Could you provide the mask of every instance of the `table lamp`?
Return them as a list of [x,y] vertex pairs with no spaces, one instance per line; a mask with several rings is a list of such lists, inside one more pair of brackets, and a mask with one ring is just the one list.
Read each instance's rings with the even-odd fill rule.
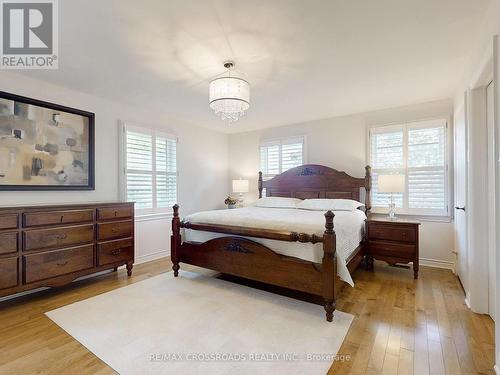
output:
[[404,193],[405,189],[405,175],[378,175],[378,193],[391,193],[391,200],[389,206],[389,219],[396,220],[397,218],[395,215],[395,204],[392,196],[396,193]]
[[249,190],[249,181],[247,180],[240,179],[238,180],[233,180],[232,183],[232,189],[233,193],[239,193],[239,197],[238,202],[240,207],[242,206],[243,198],[243,193],[247,193]]

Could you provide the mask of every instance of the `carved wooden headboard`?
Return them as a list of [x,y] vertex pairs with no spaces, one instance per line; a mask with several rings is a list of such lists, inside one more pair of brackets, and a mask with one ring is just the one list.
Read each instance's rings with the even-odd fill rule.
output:
[[267,181],[263,181],[262,176],[262,172],[259,172],[259,198],[261,198],[263,189],[266,188],[266,196],[289,197],[304,199],[316,198],[339,199],[351,199],[360,201],[361,193],[361,189],[365,189],[365,202],[366,210],[370,212],[371,206],[370,194],[371,186],[371,166],[365,166],[365,178],[356,178],[351,176],[346,173],[326,166],[311,164],[306,164],[288,170]]

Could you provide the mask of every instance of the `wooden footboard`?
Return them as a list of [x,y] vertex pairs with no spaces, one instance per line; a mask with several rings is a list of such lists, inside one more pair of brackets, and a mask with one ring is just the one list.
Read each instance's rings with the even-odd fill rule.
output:
[[244,238],[231,236],[213,239],[203,243],[196,243],[184,242],[180,248],[180,261],[228,274],[314,294],[321,295],[321,269],[313,263],[280,255],[263,245]]
[[[333,212],[329,211],[325,214],[325,230],[322,237],[303,233],[276,231],[271,230],[208,224],[195,224],[187,222],[181,222],[179,218],[179,205],[174,205],[173,210],[171,246],[171,257],[173,265],[174,276],[178,277],[179,263],[186,263],[253,280],[271,284],[317,295],[323,297],[327,320],[332,321],[335,304],[335,280],[337,276],[336,266],[336,239],[333,222],[334,218]],[[310,262],[296,258],[280,255],[267,247],[254,241],[238,236],[247,236],[292,242],[315,243],[323,243],[324,256],[321,264]],[[203,243],[183,242],[180,233],[182,228],[228,234],[229,236],[213,239]]]

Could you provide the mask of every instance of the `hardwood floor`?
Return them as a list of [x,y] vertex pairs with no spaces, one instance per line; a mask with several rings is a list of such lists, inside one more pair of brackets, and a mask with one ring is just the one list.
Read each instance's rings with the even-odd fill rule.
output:
[[[375,263],[375,273],[358,269],[354,276],[357,288],[346,287],[337,305],[338,309],[357,316],[338,355],[348,356],[349,360],[334,362],[328,374],[413,374],[417,375],[434,374],[494,374],[494,323],[489,317],[472,313],[465,307],[463,293],[456,278],[450,271],[421,267],[419,280],[414,281],[412,271]],[[125,269],[81,282],[56,290],[50,290],[0,303],[0,374],[114,374],[110,368],[45,316],[44,312],[121,287],[140,281],[171,269],[170,261],[165,259],[136,266],[132,278],[127,278]],[[185,265],[181,269],[191,269]]]
[[421,267],[418,280],[413,280],[411,270],[390,267],[381,263],[375,263],[375,272],[371,273],[358,269],[355,275],[356,288],[345,288],[337,306],[339,310],[354,314],[356,318],[352,325],[339,353],[352,356],[350,361],[335,362],[328,374],[409,374],[422,375],[445,374],[449,375],[472,374],[494,374],[494,323],[489,316],[472,313],[465,305],[463,291],[458,280],[450,271],[426,267]]

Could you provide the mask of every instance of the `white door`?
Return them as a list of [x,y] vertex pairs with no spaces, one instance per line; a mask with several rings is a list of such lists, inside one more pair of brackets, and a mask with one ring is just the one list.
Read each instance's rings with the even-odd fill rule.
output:
[[488,242],[489,264],[488,290],[489,314],[495,321],[495,288],[496,278],[495,263],[496,237],[495,203],[496,197],[495,188],[496,184],[495,179],[496,158],[495,157],[495,133],[494,129],[495,125],[494,120],[494,85],[492,81],[487,88],[487,120],[488,142],[488,214]]
[[467,125],[465,109],[467,106],[467,98],[465,97],[463,108],[455,114],[454,151],[454,184],[455,192],[454,196],[455,200],[455,248],[457,252],[457,273],[467,296],[469,289],[469,284],[467,242],[467,218],[466,214],[467,186]]

